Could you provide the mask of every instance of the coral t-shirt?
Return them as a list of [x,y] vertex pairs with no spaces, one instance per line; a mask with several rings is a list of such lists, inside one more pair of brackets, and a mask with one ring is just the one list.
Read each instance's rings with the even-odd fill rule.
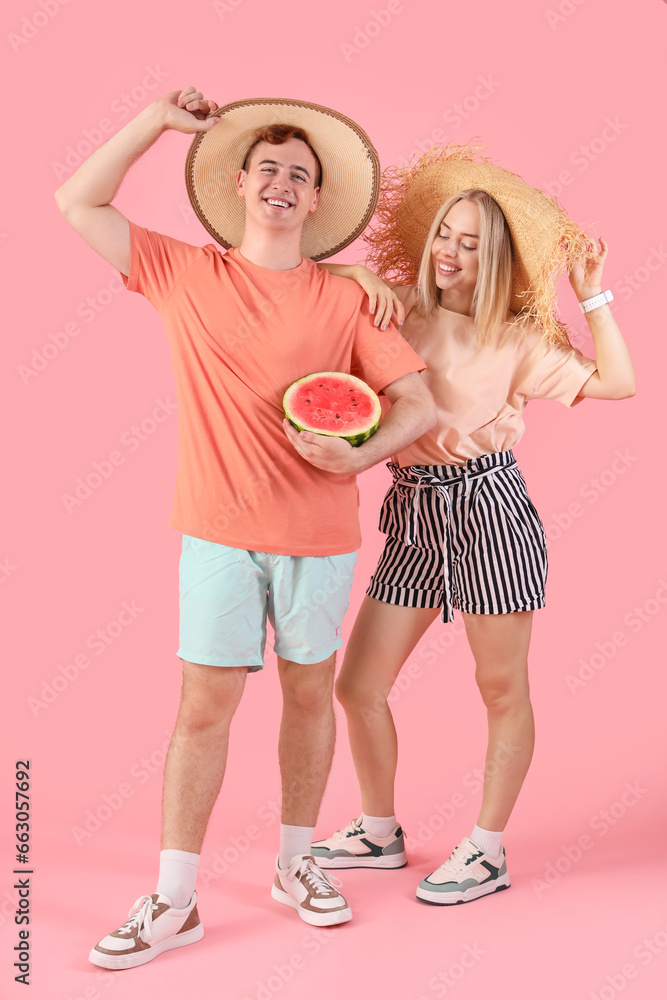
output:
[[266,269],[247,261],[236,248],[223,254],[215,245],[194,246],[130,223],[131,260],[129,277],[122,276],[127,288],[142,294],[156,307],[165,325],[174,369],[179,416],[178,465],[170,526],[189,535],[239,548],[299,556],[326,556],[352,551],[361,545],[356,477],[321,471],[299,456],[282,428],[284,391],[298,378],[319,371],[349,372],[365,380],[377,393],[399,377],[425,368],[420,358],[393,328],[383,333],[374,327],[364,291],[354,282],[334,276],[307,259],[290,271]]
[[392,284],[407,311],[402,334],[427,364],[427,369],[422,376],[436,402],[438,417],[436,425],[392,458],[400,466],[446,464],[461,465],[484,454],[509,450],[517,444],[524,432],[523,410],[530,399],[552,399],[571,406],[581,401],[580,390],[596,369],[596,363],[574,348],[547,345],[537,327],[507,326],[495,342],[483,346],[478,343],[472,319],[439,306],[431,317],[425,318],[416,313],[417,290],[414,286],[404,287]]

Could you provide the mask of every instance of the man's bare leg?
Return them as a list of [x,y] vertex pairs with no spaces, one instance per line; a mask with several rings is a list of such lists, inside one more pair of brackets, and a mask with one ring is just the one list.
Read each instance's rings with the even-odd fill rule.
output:
[[311,855],[312,837],[332,761],[335,738],[335,721],[332,703],[335,655],[317,664],[303,665],[278,657],[279,676],[283,693],[283,709],[279,742],[279,756],[282,784],[282,815],[279,866],[272,889],[273,898],[296,909],[302,919],[311,925],[328,926],[345,922],[352,917],[350,907],[331,881],[315,864]]
[[279,741],[279,756],[282,784],[282,823],[291,826],[314,827],[330,770],[335,742],[335,721],[332,702],[333,683],[335,667],[335,653],[321,663],[305,665],[278,658],[279,675],[283,694],[283,709]]
[[211,811],[220,789],[225,769],[230,724],[244,689],[247,667],[217,667],[183,662],[183,683],[179,710],[166,761],[163,790],[163,833],[157,894],[141,896],[129,920],[94,946],[89,956],[92,963],[106,969],[121,970],[144,964],[166,950],[194,943],[204,935],[194,890],[201,847]]
[[172,849],[199,854],[210,815],[221,786],[226,764],[230,724],[243,692],[248,667],[221,667],[183,662],[183,683],[179,710],[166,761],[164,776],[162,850]]

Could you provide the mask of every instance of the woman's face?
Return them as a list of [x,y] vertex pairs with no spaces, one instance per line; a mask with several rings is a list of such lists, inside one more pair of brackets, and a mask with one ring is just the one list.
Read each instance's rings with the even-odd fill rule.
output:
[[440,292],[440,302],[446,308],[454,306],[457,311],[469,311],[477,279],[479,266],[479,242],[480,220],[478,207],[473,201],[461,200],[451,208],[441,223],[440,230],[432,245],[432,256],[436,284]]

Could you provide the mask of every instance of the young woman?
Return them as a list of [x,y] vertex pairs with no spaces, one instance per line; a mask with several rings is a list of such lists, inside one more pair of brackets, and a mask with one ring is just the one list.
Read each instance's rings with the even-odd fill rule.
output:
[[[395,189],[384,205],[384,229],[374,235],[375,262],[409,275],[414,213],[405,209],[426,203],[433,219],[421,257],[417,286],[393,286],[393,295],[378,298],[377,322],[386,323],[397,296],[406,315],[401,331],[428,366],[423,376],[438,405],[438,424],[389,463],[394,482],[385,499],[379,523],[387,541],[351,634],[335,691],[346,712],[351,745],[362,796],[362,816],[312,847],[320,867],[402,867],[407,859],[394,807],[397,737],[387,697],[408,656],[437,616],[451,622],[454,608],[460,610],[476,665],[476,679],[488,718],[488,740],[482,806],[475,826],[441,866],[419,883],[417,898],[436,904],[465,902],[510,886],[501,838],[530,764],[535,740],[527,661],[534,610],[543,607],[547,562],[545,534],[511,450],[523,434],[522,410],[529,399],[542,398],[573,405],[583,398],[620,399],[635,394],[634,372],[629,353],[601,289],[607,243],[589,241],[552,201],[501,168],[488,166],[489,185],[460,183],[467,175],[447,156],[439,164],[426,157],[425,166],[411,171],[398,198]],[[585,313],[594,340],[596,360],[587,359],[572,347],[553,313],[554,262],[559,256]],[[378,279],[368,273],[333,265],[331,269],[360,281],[374,303],[381,291]],[[445,199],[441,194],[457,180],[464,189]],[[552,244],[535,252],[535,241]]]

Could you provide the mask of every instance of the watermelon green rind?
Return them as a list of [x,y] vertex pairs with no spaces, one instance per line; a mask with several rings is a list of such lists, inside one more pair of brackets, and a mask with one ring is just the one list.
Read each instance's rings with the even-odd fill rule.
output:
[[[327,436],[342,437],[354,447],[361,445],[377,431],[381,416],[381,405],[377,396],[369,386],[360,379],[347,373],[335,372],[317,372],[299,379],[288,388],[283,397],[283,408],[288,421],[299,431],[309,431]],[[297,412],[297,397],[303,386],[311,382],[316,389],[316,380],[325,378],[357,390],[370,405],[370,415],[365,419],[357,419],[354,432],[346,434],[324,429],[313,422],[308,422],[305,417]],[[347,419],[352,417],[348,408]],[[342,409],[339,404],[335,409]]]

